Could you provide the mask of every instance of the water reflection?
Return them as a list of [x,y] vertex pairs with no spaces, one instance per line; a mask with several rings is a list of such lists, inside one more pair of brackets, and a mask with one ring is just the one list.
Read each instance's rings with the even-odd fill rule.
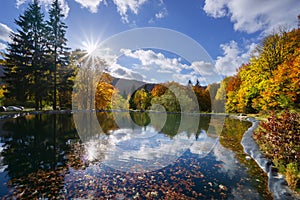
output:
[[[50,189],[52,195],[57,194],[63,186],[63,176],[59,180],[57,175],[60,174],[57,170],[65,166],[68,160],[65,154],[70,150],[66,143],[69,139],[79,139],[71,119],[71,115],[29,115],[10,120],[6,120],[2,128],[3,130],[0,141],[4,143],[1,155],[3,156],[2,164],[5,168],[6,176],[10,177],[6,185],[12,187],[16,186],[16,193],[20,192],[24,194],[26,190],[31,192],[37,190],[44,192]],[[52,179],[54,177],[57,183],[53,186]],[[43,186],[38,187],[41,181],[43,182]]]
[[[217,142],[222,129],[216,124],[211,124],[211,130],[209,130],[209,124],[212,119],[216,120],[217,116],[207,115],[201,116],[193,114],[168,114],[140,112],[100,112],[96,113],[98,121],[97,125],[91,124],[85,124],[79,133],[80,137],[86,145],[87,159],[92,162],[95,161],[100,161],[109,166],[118,170],[138,173],[143,172],[155,171],[172,163],[185,152],[188,150],[201,156],[206,156]],[[81,112],[75,114],[84,124],[86,119],[90,119],[90,113]],[[215,131],[220,128],[219,132]],[[98,124],[100,125],[97,129]]]
[[[155,199],[166,198],[175,199],[182,198],[187,199],[212,198],[225,199],[237,197],[241,197],[245,194],[255,195],[259,198],[268,198],[272,196],[266,191],[265,177],[259,173],[259,169],[255,163],[245,159],[236,142],[249,125],[238,121],[226,120],[219,144],[219,131],[223,129],[223,124],[218,121],[217,116],[209,115],[204,116],[172,114],[113,112],[106,112],[90,113],[86,112],[75,115],[68,114],[60,115],[30,115],[0,122],[3,124],[0,137],[1,150],[0,165],[0,178],[0,196],[7,199],[16,198],[100,198],[109,199],[144,198]],[[78,134],[74,120],[74,116],[86,121],[85,135]],[[89,122],[91,113],[97,115],[98,127]]]

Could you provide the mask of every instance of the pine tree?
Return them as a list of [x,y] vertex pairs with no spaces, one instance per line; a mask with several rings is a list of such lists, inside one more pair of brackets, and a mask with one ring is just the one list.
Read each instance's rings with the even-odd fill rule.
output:
[[25,102],[26,100],[33,99],[35,100],[35,109],[39,110],[42,106],[42,101],[46,91],[45,88],[47,85],[47,69],[45,68],[46,44],[45,33],[46,29],[46,25],[44,21],[44,15],[42,12],[37,0],[34,0],[34,2],[30,4],[28,8],[15,22],[19,27],[16,32],[11,34],[12,42],[8,44],[8,53],[5,55],[6,59],[6,75],[5,79],[9,93],[6,94],[6,96],[21,103]]
[[54,110],[56,110],[57,102],[57,96],[59,96],[59,103],[60,107],[63,106],[63,98],[67,92],[65,91],[70,91],[72,83],[69,78],[73,75],[74,70],[67,68],[69,62],[68,60],[69,54],[68,50],[70,49],[66,47],[67,40],[65,36],[67,27],[63,21],[64,15],[60,6],[58,0],[54,0],[52,4],[51,8],[49,12],[49,21],[47,22],[49,34],[49,46],[51,58],[50,57],[51,63],[51,71],[53,78],[52,82],[53,84],[53,100],[52,105]]

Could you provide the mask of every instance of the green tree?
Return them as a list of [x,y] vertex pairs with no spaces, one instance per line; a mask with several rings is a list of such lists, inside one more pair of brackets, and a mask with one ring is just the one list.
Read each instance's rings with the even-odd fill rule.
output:
[[45,37],[46,29],[46,24],[44,21],[44,15],[42,12],[37,0],[34,0],[24,12],[15,22],[18,27],[17,31],[11,34],[12,41],[8,45],[7,54],[5,55],[6,63],[5,71],[6,71],[5,81],[7,85],[8,92],[6,94],[7,98],[11,98],[17,102],[23,103],[27,100],[32,99],[35,101],[35,109],[37,110],[42,107],[42,101],[46,95],[48,85],[49,69],[45,67],[46,53],[46,47],[47,41]]
[[133,101],[136,106],[136,109],[141,110],[145,110],[149,108],[151,104],[150,105],[151,99],[151,93],[150,95],[147,91],[146,92],[144,88],[142,88],[135,92],[135,93],[133,97]]
[[159,111],[162,111],[159,109],[161,109],[159,105],[163,106],[167,112],[179,112],[181,111],[180,104],[178,100],[174,94],[170,89],[167,89],[165,93],[159,97],[153,97],[151,101],[152,106],[151,109]]
[[53,101],[52,105],[54,110],[56,110],[57,102],[57,92],[58,90],[59,102],[60,106],[63,106],[63,95],[65,92],[70,90],[70,85],[72,88],[72,82],[69,78],[73,75],[73,69],[67,69],[68,62],[69,62],[68,58],[69,54],[67,46],[66,47],[67,40],[65,36],[67,27],[63,21],[64,15],[60,6],[58,0],[54,0],[51,6],[49,13],[49,20],[47,21],[48,29],[49,47],[51,58],[50,57],[51,63],[51,71],[53,78]]
[[227,99],[226,94],[226,89],[228,82],[230,79],[230,77],[227,77],[221,81],[219,89],[218,89],[215,97],[215,101],[213,106],[213,110],[216,112],[225,112],[225,109],[226,97]]

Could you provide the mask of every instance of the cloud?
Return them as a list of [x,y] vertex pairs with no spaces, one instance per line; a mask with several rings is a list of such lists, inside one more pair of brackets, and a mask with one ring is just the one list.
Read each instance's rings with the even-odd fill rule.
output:
[[[64,14],[65,18],[67,17],[70,9],[68,3],[67,4],[66,0],[59,0],[60,6],[61,4],[62,13]],[[48,10],[53,2],[53,0],[39,0],[39,3],[42,5]],[[16,7],[18,8],[25,3],[29,1],[30,0],[16,0]],[[31,0],[30,2],[32,2]]]
[[[149,0],[113,0],[113,2],[116,6],[117,7],[117,11],[121,17],[121,19],[123,23],[129,23],[129,19],[128,13],[130,12],[136,15],[138,14],[140,9],[142,5],[146,3]],[[102,2],[106,5],[106,0],[74,0],[77,2],[83,7],[87,8],[93,13],[97,13],[98,9],[98,8]],[[155,19],[159,19],[163,18],[168,15],[168,13],[163,1],[161,0],[160,0],[158,4],[159,7],[163,7],[160,11],[155,14]],[[130,25],[134,26],[135,22],[134,23]],[[153,19],[150,20],[154,21]]]
[[163,0],[159,0],[158,4],[157,4],[159,8],[160,6],[160,11],[159,11],[150,19],[148,21],[149,24],[153,24],[158,20],[165,18],[168,14],[168,11],[165,5]]
[[28,0],[16,0],[16,7],[18,8]]
[[11,40],[9,36],[12,31],[13,33],[12,29],[7,26],[7,25],[0,23],[0,40],[4,41],[5,42],[10,42]]
[[155,18],[160,19],[161,19],[168,15],[168,12],[166,8],[164,7],[162,10],[155,14]]
[[236,69],[238,69],[243,63],[247,63],[252,53],[256,46],[256,44],[252,43],[250,45],[246,45],[246,51],[242,51],[238,46],[238,44],[234,41],[230,41],[230,43],[222,44],[219,46],[222,48],[223,52],[223,56],[221,56],[217,57],[216,64],[215,64],[217,72],[222,75],[229,76],[230,76],[236,73]]
[[218,170],[221,172],[226,173],[232,178],[236,175],[236,171],[237,173],[239,167],[237,163],[238,163],[237,159],[236,158],[236,154],[232,151],[223,147],[220,143],[217,143],[217,144],[213,150],[213,152],[217,160],[222,162],[222,167]]
[[196,61],[191,64],[190,68],[193,69],[197,72],[203,76],[207,76],[212,75],[215,73],[214,69],[211,63],[202,61]]
[[0,50],[5,50],[7,46],[6,44],[0,43]]
[[111,65],[110,66],[108,69],[109,73],[113,76],[118,78],[122,78],[131,80],[135,80],[142,81],[144,78],[144,76],[139,73],[124,67],[116,63],[115,63]]
[[[132,60],[131,67],[133,71],[138,72],[144,76],[144,81],[151,82],[155,81],[160,83],[170,81],[176,81],[182,84],[187,84],[189,80],[195,82],[198,78],[198,80],[202,81],[201,84],[207,84],[207,81],[212,80],[213,75],[215,78],[216,72],[212,63],[201,61],[196,61],[192,63],[187,63],[183,61],[181,57],[169,57],[165,54],[161,52],[155,52],[152,50],[147,50],[141,49],[134,51],[127,49],[122,49],[121,51],[124,55]],[[128,63],[125,64],[130,67]],[[123,63],[118,63],[121,65]]]
[[138,59],[140,60],[142,65],[145,66],[159,66],[161,70],[162,69],[168,71],[170,70],[174,72],[180,72],[181,70],[181,65],[179,61],[179,58],[168,58],[163,55],[165,54],[159,53],[155,53],[154,51],[150,50],[136,50],[138,51],[133,51],[127,52],[129,51],[124,51],[124,54],[129,57]]
[[279,0],[254,0],[250,1],[246,0],[205,0],[204,11],[209,15],[215,18],[219,18],[227,16],[234,24],[234,29],[237,31],[241,31],[249,33],[253,33],[258,31],[262,31],[266,34],[271,32],[275,29],[282,25],[295,26],[297,21],[297,16],[299,15],[300,1],[298,0],[287,0],[283,1]]
[[159,82],[164,82],[169,81],[178,76],[173,76],[176,74],[182,75],[181,74],[182,69],[184,69],[181,63],[179,58],[169,58],[165,57],[165,55],[159,52],[157,53],[151,50],[143,50],[141,49],[136,51],[126,50],[122,50],[125,56],[136,59],[137,60],[135,64],[133,66],[134,70],[139,72],[141,74],[145,75],[145,81],[157,80]]
[[101,3],[104,2],[105,4],[105,1],[103,0],[74,0],[78,3],[81,4],[82,7],[87,8],[91,11],[89,12],[96,13],[98,12],[98,8]]
[[113,0],[114,4],[117,6],[117,10],[120,15],[123,22],[128,23],[129,23],[128,16],[128,11],[130,11],[135,14],[137,15],[140,8],[147,0]]
[[204,8],[203,8],[206,13],[215,18],[218,18],[226,16],[227,12],[225,6],[226,8],[226,0],[206,0],[205,3]]

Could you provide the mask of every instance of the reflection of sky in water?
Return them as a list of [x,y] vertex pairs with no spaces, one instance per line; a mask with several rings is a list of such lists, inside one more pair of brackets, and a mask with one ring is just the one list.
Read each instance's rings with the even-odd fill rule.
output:
[[[4,148],[3,145],[4,147],[4,143],[1,143],[0,141],[0,180],[4,181],[8,181],[8,175],[6,171],[5,173],[5,169],[8,167],[5,165],[3,165],[3,156],[2,158],[1,154]],[[5,185],[0,184],[0,197],[7,192],[7,189]]]
[[[194,134],[191,136],[184,132],[179,133],[172,138],[168,137],[167,135],[156,132],[154,127],[148,125],[147,127],[131,129],[120,129],[110,132],[110,135],[106,135],[96,140],[87,141],[86,146],[88,155],[86,156],[90,161],[103,159],[106,164],[114,168],[119,169],[123,166],[122,170],[130,170],[130,166],[135,165],[140,165],[147,168],[149,170],[155,170],[171,163],[181,156],[185,151],[190,150],[193,154],[197,154],[200,156],[206,156],[211,150],[218,140],[218,138],[214,138],[207,136],[205,131],[202,131],[197,140]],[[129,168],[124,168],[125,164]],[[150,164],[152,166],[145,166]]]

